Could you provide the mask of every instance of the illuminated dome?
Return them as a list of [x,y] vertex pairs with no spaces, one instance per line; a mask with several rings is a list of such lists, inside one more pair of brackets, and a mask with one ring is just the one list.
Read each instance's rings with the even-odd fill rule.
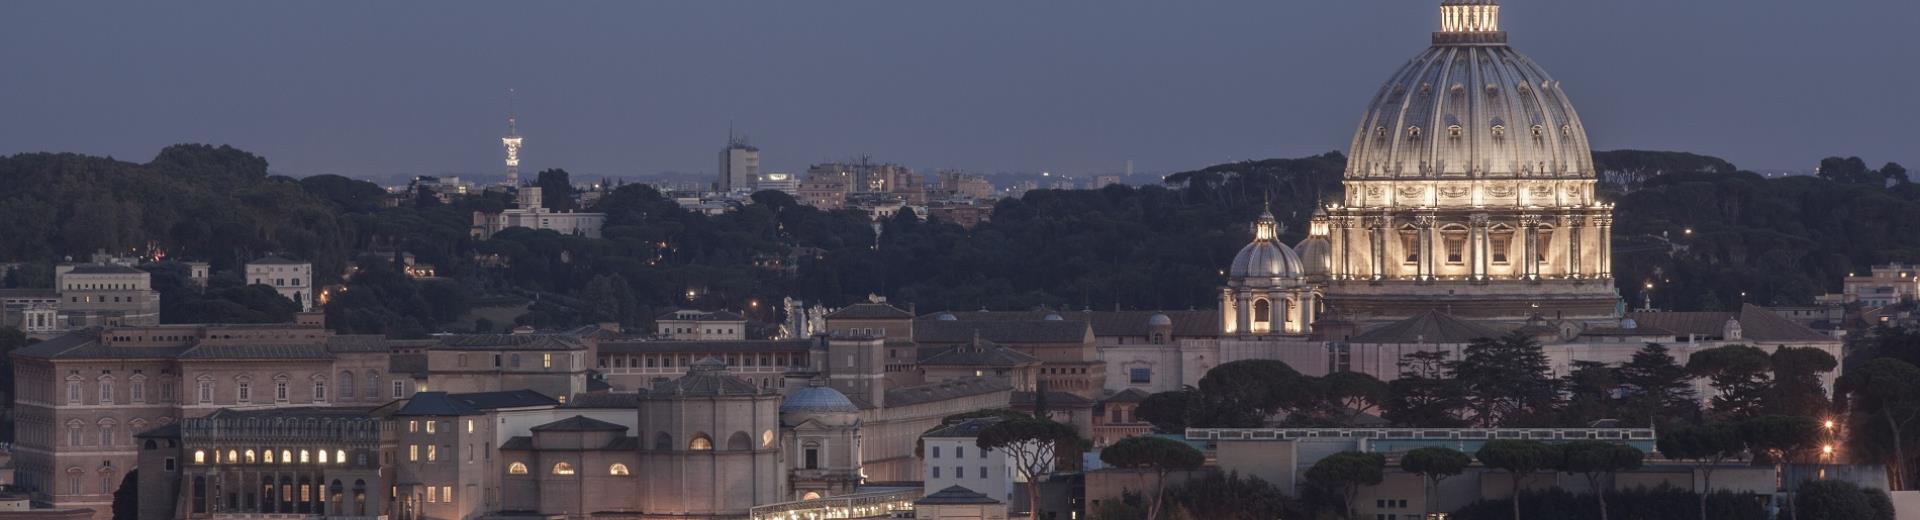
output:
[[1507,34],[1499,28],[1499,5],[1493,0],[1446,0],[1442,6],[1441,31],[1433,33],[1432,46],[1399,69],[1373,96],[1353,138],[1346,175],[1347,179],[1468,178],[1485,177],[1592,178],[1594,174],[1587,134],[1560,84],[1534,62],[1507,46]]
[[1307,277],[1323,278],[1329,274],[1332,260],[1332,246],[1328,237],[1329,219],[1324,209],[1316,209],[1310,222],[1309,235],[1294,247],[1294,251],[1303,264],[1303,272]]
[[1166,314],[1160,313],[1156,313],[1148,317],[1147,324],[1150,327],[1169,327],[1173,325],[1172,320]]
[[1303,274],[1302,262],[1296,253],[1278,240],[1278,224],[1271,212],[1263,212],[1253,225],[1255,238],[1236,255],[1227,274],[1231,278],[1300,278]]

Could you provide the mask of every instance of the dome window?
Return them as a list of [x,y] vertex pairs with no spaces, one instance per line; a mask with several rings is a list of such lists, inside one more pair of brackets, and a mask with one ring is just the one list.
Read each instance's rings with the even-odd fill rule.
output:
[[1376,140],[1383,142],[1386,140],[1387,134],[1387,128],[1383,126],[1380,126],[1376,128],[1374,133]]
[[1421,129],[1417,126],[1410,126],[1408,129],[1408,134],[1409,138],[1418,139],[1421,134]]
[[1538,138],[1543,137],[1544,133],[1544,126],[1536,124],[1531,127],[1533,137]]
[[1563,125],[1561,129],[1562,136],[1570,138],[1572,134],[1572,130],[1570,125]]
[[1491,127],[1491,131],[1493,136],[1497,138],[1499,137],[1503,137],[1506,129],[1504,125],[1495,124]]
[[1450,137],[1456,139],[1461,137],[1463,133],[1463,128],[1459,125],[1455,124],[1448,127],[1448,132]]

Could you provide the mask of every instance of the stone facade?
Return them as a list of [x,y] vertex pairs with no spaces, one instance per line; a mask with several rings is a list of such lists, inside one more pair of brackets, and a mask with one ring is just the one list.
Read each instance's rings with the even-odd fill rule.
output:
[[244,269],[246,283],[256,285],[266,285],[272,288],[283,297],[300,305],[300,311],[309,311],[313,309],[318,289],[314,287],[313,267],[311,263],[292,260],[280,257],[269,257],[247,263]]

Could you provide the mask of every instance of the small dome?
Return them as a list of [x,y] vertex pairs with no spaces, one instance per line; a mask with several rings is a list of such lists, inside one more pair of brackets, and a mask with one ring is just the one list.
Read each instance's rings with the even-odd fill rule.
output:
[[1623,318],[1620,322],[1620,328],[1625,329],[1637,329],[1637,321],[1631,318]]
[[1043,317],[1043,320],[1048,321],[1062,321],[1063,317],[1056,313],[1049,313]]
[[1331,262],[1331,244],[1327,238],[1319,236],[1310,236],[1295,246],[1294,251],[1302,263],[1304,274],[1310,276],[1323,276],[1329,274]]
[[942,312],[935,315],[935,319],[939,321],[957,321],[957,317],[953,314],[949,312]]
[[1172,320],[1166,315],[1161,313],[1157,313],[1150,316],[1147,321],[1147,325],[1150,327],[1163,327],[1172,326]]
[[850,399],[840,392],[830,387],[816,384],[798,389],[786,396],[779,408],[780,413],[858,413],[859,409]]
[[1300,278],[1303,273],[1302,264],[1298,255],[1279,241],[1279,225],[1270,211],[1264,211],[1253,224],[1254,240],[1237,253],[1227,274],[1232,278]]

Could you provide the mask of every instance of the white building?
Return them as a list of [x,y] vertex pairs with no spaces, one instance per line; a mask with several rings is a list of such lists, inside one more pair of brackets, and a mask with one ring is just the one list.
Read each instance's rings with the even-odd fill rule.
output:
[[552,230],[562,234],[599,238],[606,218],[604,213],[577,212],[573,211],[556,212],[542,206],[542,189],[535,186],[518,187],[517,200],[518,207],[491,214],[475,211],[471,234],[474,239],[485,239],[506,228],[520,227],[532,229]]
[[656,317],[656,329],[659,335],[668,339],[700,341],[732,340],[737,341],[746,339],[746,319],[737,313],[723,310],[715,311],[704,311],[688,309],[677,309],[660,315]]
[[757,191],[763,191],[767,190],[778,191],[792,195],[797,196],[799,188],[799,178],[793,174],[785,172],[770,172],[759,176],[755,189]]
[[1017,475],[1013,462],[1002,451],[982,449],[977,446],[977,436],[983,429],[998,422],[998,418],[982,418],[963,421],[929,432],[923,436],[924,491],[930,495],[953,486],[959,486],[979,493],[1002,503],[1011,504]]
[[276,292],[299,305],[302,312],[312,310],[314,294],[312,264],[275,256],[271,256],[245,264],[246,281],[250,284],[266,285],[274,288]]

